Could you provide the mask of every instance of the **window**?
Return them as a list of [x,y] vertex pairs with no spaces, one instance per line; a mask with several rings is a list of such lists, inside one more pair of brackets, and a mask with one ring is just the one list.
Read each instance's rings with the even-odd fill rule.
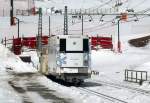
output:
[[60,52],[65,52],[66,50],[66,39],[60,39]]
[[83,39],[83,52],[89,52],[89,40],[87,39]]
[[67,51],[66,48],[66,39],[60,39],[60,52],[67,53],[82,53],[89,52],[89,40],[87,39],[83,39],[83,50],[79,51],[75,50],[71,51]]

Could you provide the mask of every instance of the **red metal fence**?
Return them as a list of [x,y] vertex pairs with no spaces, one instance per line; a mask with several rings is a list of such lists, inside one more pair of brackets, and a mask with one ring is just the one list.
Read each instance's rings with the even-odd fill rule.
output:
[[91,46],[93,50],[96,50],[100,48],[105,49],[111,49],[112,51],[113,48],[112,37],[102,37],[99,36],[95,37],[91,37]]
[[13,42],[12,49],[14,53],[14,54],[18,55],[21,54],[22,43],[21,38],[13,38]]
[[[36,41],[37,43],[36,37],[23,37],[22,40],[22,46],[24,46],[34,49],[36,48]],[[48,43],[48,36],[42,36],[42,43],[43,45],[47,45]]]
[[[8,39],[12,41],[12,51],[15,52],[13,53],[17,55],[21,54],[21,49],[24,45],[25,46],[31,49],[36,49],[36,45],[37,41],[36,37],[21,37],[23,38],[18,38]],[[113,49],[112,38],[113,37],[91,37],[91,46],[92,50],[96,50],[100,48],[105,49],[111,49],[111,50]],[[42,43],[43,45],[47,45],[48,43],[48,38],[50,37],[46,36],[42,36]],[[7,41],[5,37],[5,45],[7,44],[6,41]]]
[[[5,37],[4,43],[6,47],[8,40],[10,42],[11,41],[12,42],[12,46],[11,49],[14,53],[14,54],[18,55],[21,54],[21,49],[24,45],[25,46],[31,49],[36,49],[36,45],[37,39],[36,37],[28,37],[16,38],[12,37],[14,38],[12,39],[7,40]],[[42,36],[42,45],[47,45],[48,43],[48,38],[50,37],[46,36]]]

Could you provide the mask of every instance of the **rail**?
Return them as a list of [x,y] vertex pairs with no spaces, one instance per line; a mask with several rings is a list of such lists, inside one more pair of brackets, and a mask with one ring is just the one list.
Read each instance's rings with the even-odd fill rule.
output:
[[118,102],[123,103],[129,103],[125,101],[111,96],[98,92],[82,87],[77,88],[88,93],[93,94],[99,97],[101,97],[110,101],[114,102],[114,103]]

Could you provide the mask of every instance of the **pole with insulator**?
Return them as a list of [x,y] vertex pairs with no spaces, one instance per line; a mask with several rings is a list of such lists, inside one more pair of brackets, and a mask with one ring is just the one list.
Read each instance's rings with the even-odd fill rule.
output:
[[14,21],[13,14],[14,7],[13,4],[14,6],[13,0],[10,0],[10,6],[11,4],[10,11],[10,24],[11,26],[14,25]]
[[64,35],[68,35],[68,17],[67,10],[67,6],[65,6],[64,19]]

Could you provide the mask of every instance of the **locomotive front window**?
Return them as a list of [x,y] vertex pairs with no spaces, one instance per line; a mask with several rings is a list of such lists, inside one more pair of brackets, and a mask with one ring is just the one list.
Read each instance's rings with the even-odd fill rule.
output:
[[87,39],[83,39],[83,52],[89,52],[89,40]]
[[[65,53],[85,53],[89,52],[89,41],[90,40],[86,39],[81,40],[81,43],[80,41],[76,42],[78,41],[68,41],[68,43],[66,39],[60,39],[60,47],[59,51]],[[79,46],[82,45],[84,46]],[[79,49],[80,48],[82,49]]]
[[66,39],[60,39],[60,52],[65,52],[66,50]]

